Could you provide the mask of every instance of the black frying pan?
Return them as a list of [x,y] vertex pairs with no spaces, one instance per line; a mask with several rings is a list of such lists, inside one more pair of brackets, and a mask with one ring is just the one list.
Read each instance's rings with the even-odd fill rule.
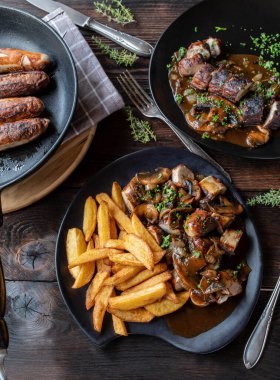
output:
[[[161,111],[170,121],[197,142],[213,149],[247,158],[262,159],[280,159],[280,133],[263,146],[255,149],[249,149],[236,145],[224,142],[209,140],[204,140],[188,126],[181,111],[175,103],[168,80],[168,72],[166,66],[170,61],[172,54],[181,46],[186,46],[199,39],[204,39],[210,35],[215,36],[229,42],[230,46],[226,47],[227,51],[234,53],[253,53],[250,49],[251,42],[250,35],[258,35],[263,31],[269,34],[279,32],[280,2],[275,0],[235,0],[231,1],[219,0],[206,0],[191,8],[174,21],[162,35],[156,46],[151,60],[149,73],[150,87],[153,97]],[[215,33],[215,26],[227,27],[227,31]],[[240,42],[248,43],[246,47],[241,46]],[[194,31],[197,26],[197,32]]]
[[34,51],[44,52],[50,56],[53,63],[48,72],[52,79],[50,88],[43,93],[39,95],[45,104],[46,110],[44,115],[51,120],[51,124],[47,132],[38,139],[26,145],[5,151],[0,154],[0,191],[4,188],[27,175],[44,162],[57,147],[61,141],[70,123],[75,108],[77,96],[77,76],[74,62],[70,52],[67,46],[60,36],[49,26],[43,21],[27,13],[12,8],[0,7],[0,43],[1,47],[8,47]]

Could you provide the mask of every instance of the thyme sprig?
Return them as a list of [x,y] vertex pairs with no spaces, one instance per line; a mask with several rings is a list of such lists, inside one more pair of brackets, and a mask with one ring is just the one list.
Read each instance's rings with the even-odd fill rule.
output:
[[250,206],[260,205],[276,207],[280,207],[280,189],[272,189],[262,194],[251,198],[247,200],[247,204]]
[[107,17],[108,21],[113,21],[119,24],[125,25],[126,24],[131,23],[135,21],[134,16],[130,9],[123,4],[122,0],[105,0],[103,1],[94,1],[93,5],[94,4],[96,11],[106,17]]
[[134,141],[139,142],[141,142],[145,144],[151,141],[152,140],[156,141],[156,136],[151,126],[147,121],[139,119],[133,113],[133,109],[128,106],[124,108],[127,116],[127,121],[129,122],[132,136]]
[[109,47],[111,46],[101,41],[101,39],[95,36],[91,36],[99,49],[106,55],[110,58],[114,60],[118,65],[123,65],[126,67],[132,66],[139,58],[136,54],[132,53],[131,53],[125,49],[119,50],[115,48]]

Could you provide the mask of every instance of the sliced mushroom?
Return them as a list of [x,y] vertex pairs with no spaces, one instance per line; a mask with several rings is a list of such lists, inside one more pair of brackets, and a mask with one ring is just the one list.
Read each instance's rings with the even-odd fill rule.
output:
[[193,304],[199,307],[205,307],[207,306],[211,303],[215,302],[215,298],[210,294],[211,295],[204,295],[200,290],[196,289],[192,289],[190,293],[190,298]]
[[242,286],[240,282],[236,276],[234,276],[234,272],[231,270],[225,270],[220,272],[221,279],[221,283],[226,287],[230,294],[230,296],[235,296],[241,293],[242,291]]
[[159,219],[159,224],[158,224],[161,229],[168,234],[173,235],[177,235],[178,237],[181,233],[180,229],[176,228],[173,228],[171,224],[170,226],[169,219],[169,214],[171,210],[170,209],[166,209],[161,211]]
[[171,175],[171,170],[168,168],[159,168],[152,172],[145,172],[139,173],[135,176],[140,184],[144,185],[153,186],[165,183],[167,181],[168,181]]
[[154,238],[156,242],[160,245],[162,241],[163,236],[163,232],[158,226],[150,225],[152,226],[148,226],[147,228],[150,233]]
[[243,234],[244,233],[240,230],[227,229],[220,238],[220,246],[226,251],[230,254],[232,255],[234,254],[238,244]]
[[184,227],[186,234],[190,237],[200,237],[205,235],[215,229],[217,225],[217,223],[214,218],[213,218],[209,212],[203,210],[197,209],[196,211],[189,216],[185,222]]
[[158,220],[159,214],[157,210],[153,204],[147,203],[142,203],[134,208],[134,211],[137,216],[139,216],[139,218],[143,218],[144,217],[149,223],[153,224],[157,222]]
[[268,129],[261,126],[257,126],[257,129],[253,130],[250,131],[247,136],[246,141],[247,145],[250,147],[257,147],[265,144],[269,141],[270,137],[270,133]]
[[180,187],[184,188],[185,186],[185,182],[186,180],[191,181],[193,181],[195,177],[194,178],[194,173],[186,166],[182,164],[180,164],[175,167],[175,168],[172,169],[172,182],[178,187]]
[[212,199],[216,197],[216,196],[220,194],[224,194],[227,190],[226,186],[223,184],[221,180],[213,176],[209,176],[200,181],[199,184],[208,199]]
[[186,213],[190,213],[194,210],[191,208],[175,208],[170,211],[168,215],[168,222],[169,226],[173,229],[181,229],[182,227],[184,218]]
[[172,279],[172,283],[175,290],[179,292],[180,291],[185,290],[185,289],[182,282],[181,281],[175,269],[174,271],[173,269],[172,274],[173,278]]
[[144,187],[139,184],[135,176],[124,188],[122,191],[122,196],[125,203],[125,204],[130,212],[133,212],[135,207],[140,203],[140,200],[144,193]]

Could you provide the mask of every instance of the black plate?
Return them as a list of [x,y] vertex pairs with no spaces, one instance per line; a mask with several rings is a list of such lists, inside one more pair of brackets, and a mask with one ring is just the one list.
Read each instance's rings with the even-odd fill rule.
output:
[[[236,0],[232,1],[218,0],[206,0],[190,9],[174,21],[161,36],[154,50],[150,65],[149,78],[151,91],[156,102],[162,113],[174,124],[193,139],[209,148],[244,157],[259,159],[273,159],[280,158],[280,135],[274,137],[264,146],[254,149],[249,149],[229,143],[210,140],[204,140],[188,126],[182,112],[176,104],[168,80],[168,72],[166,66],[174,52],[181,46],[188,46],[191,42],[208,37],[209,35],[216,36],[232,44],[226,49],[233,53],[253,53],[250,49],[251,44],[250,35],[258,35],[263,31],[267,33],[279,33],[280,2],[273,0]],[[216,33],[214,27],[217,26],[227,27],[227,31]],[[246,42],[248,47],[241,47],[240,42]],[[193,31],[197,25],[198,32]]]
[[246,288],[238,304],[230,316],[219,325],[208,331],[190,339],[174,335],[168,328],[164,318],[155,319],[150,323],[144,324],[128,323],[128,329],[130,334],[142,334],[155,336],[167,341],[177,347],[187,351],[198,353],[208,353],[220,349],[234,339],[246,325],[249,319],[258,298],[262,275],[262,260],[260,246],[255,228],[247,209],[239,195],[220,172],[207,162],[195,155],[183,149],[163,148],[154,148],[142,150],[119,159],[102,170],[86,185],[79,192],[68,209],[59,231],[56,249],[56,265],[57,277],[61,293],[73,317],[84,332],[99,346],[103,346],[118,337],[114,334],[109,315],[106,319],[102,334],[95,333],[92,326],[92,312],[85,309],[85,293],[87,286],[78,290],[72,289],[73,279],[67,268],[67,262],[65,244],[68,229],[74,227],[82,228],[82,220],[84,203],[89,194],[94,195],[100,192],[110,192],[112,183],[116,179],[123,187],[139,171],[151,170],[161,166],[173,167],[180,163],[184,163],[197,172],[207,175],[213,175],[221,178],[235,198],[245,207],[244,217],[247,234],[250,242],[247,257],[248,263],[252,269]]
[[43,52],[49,55],[53,64],[48,72],[52,79],[50,88],[43,93],[39,95],[45,104],[46,110],[43,115],[47,117],[51,120],[51,124],[46,133],[33,142],[16,148],[5,151],[0,154],[0,189],[1,189],[22,178],[43,163],[59,144],[71,120],[75,108],[77,96],[77,78],[75,66],[72,56],[67,46],[60,36],[49,26],[43,21],[27,13],[14,9],[4,7],[0,7],[0,35],[1,47],[8,47],[33,51]]

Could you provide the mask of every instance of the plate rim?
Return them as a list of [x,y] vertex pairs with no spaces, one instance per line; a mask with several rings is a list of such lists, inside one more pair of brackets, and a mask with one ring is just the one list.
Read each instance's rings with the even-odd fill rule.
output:
[[[77,192],[67,208],[60,225],[57,237],[55,249],[55,265],[56,277],[61,296],[72,318],[85,335],[98,347],[103,348],[107,346],[112,341],[121,337],[115,334],[111,335],[105,342],[100,343],[95,341],[91,334],[78,319],[67,302],[67,298],[62,287],[63,286],[62,275],[59,270],[59,264],[60,257],[59,248],[63,234],[64,224],[72,207],[83,191],[87,187],[94,182],[96,176],[100,175],[109,168],[120,162],[128,159],[134,155],[143,154],[144,152],[163,151],[167,150],[172,151],[183,151],[198,158],[201,161],[206,163],[218,171],[225,184],[234,190],[234,194],[242,204],[244,206],[246,215],[253,227],[256,237],[256,246],[259,257],[259,274],[258,283],[256,287],[256,293],[254,301],[251,305],[250,309],[245,318],[245,322],[240,327],[236,329],[234,334],[223,345],[208,351],[194,351],[184,348],[184,344],[181,343],[174,340],[169,336],[163,336],[154,333],[150,334],[149,331],[145,332],[132,332],[128,335],[139,335],[137,334],[152,336],[160,339],[184,351],[199,354],[208,354],[219,350],[226,346],[236,339],[245,328],[249,321],[259,299],[261,286],[263,275],[263,256],[262,247],[257,229],[251,213],[248,207],[239,193],[236,189],[219,170],[215,168],[209,163],[207,161],[183,148],[179,149],[171,147],[153,147],[149,148],[145,148],[120,157],[110,163],[95,173],[93,177],[84,184]],[[158,323],[165,322],[164,317],[161,317],[156,320]],[[175,334],[173,336],[185,339],[189,339]],[[171,330],[167,330],[172,334],[173,334]],[[224,321],[231,316],[229,315]],[[146,326],[150,324],[142,324]],[[165,324],[167,329],[169,327]],[[219,325],[212,327],[214,328]]]
[[76,107],[78,99],[78,79],[76,66],[71,52],[68,46],[61,36],[47,23],[38,17],[26,11],[7,6],[0,5],[0,13],[2,9],[9,11],[14,12],[25,16],[23,17],[31,18],[43,27],[49,30],[60,42],[64,49],[67,53],[71,66],[73,74],[74,84],[73,100],[70,113],[66,123],[62,131],[51,148],[47,152],[43,157],[30,168],[19,176],[13,179],[2,184],[0,182],[0,190],[1,190],[19,181],[39,168],[54,152],[59,146],[62,140],[65,135],[72,120]]

